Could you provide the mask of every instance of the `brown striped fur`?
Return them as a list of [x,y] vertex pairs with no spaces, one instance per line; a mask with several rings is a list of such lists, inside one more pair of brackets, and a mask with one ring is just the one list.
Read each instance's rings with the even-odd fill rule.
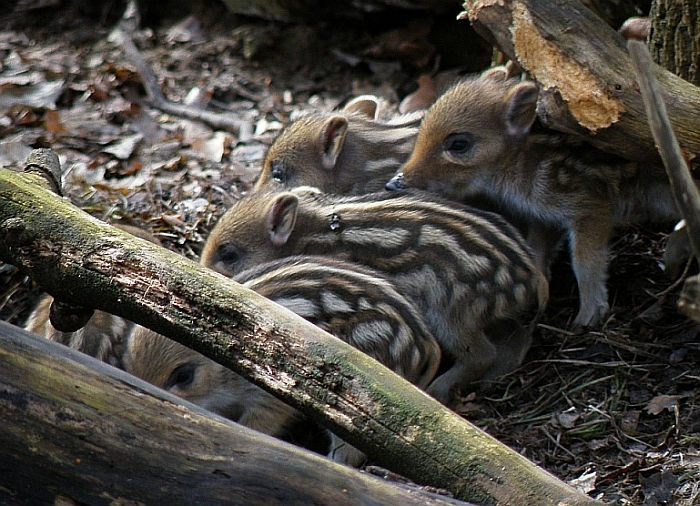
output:
[[416,304],[447,356],[454,361],[454,366],[431,385],[428,392],[446,402],[454,385],[464,386],[471,382],[505,373],[518,366],[530,344],[530,334],[514,323],[533,306],[543,307],[547,302],[548,285],[541,271],[537,268],[530,249],[517,231],[497,215],[440,200],[427,194],[394,193],[384,192],[353,197],[325,195],[314,189],[302,188],[276,194],[254,193],[237,203],[223,216],[210,235],[202,255],[202,264],[230,276],[259,263],[297,254],[325,255],[359,263],[382,272],[404,296]]

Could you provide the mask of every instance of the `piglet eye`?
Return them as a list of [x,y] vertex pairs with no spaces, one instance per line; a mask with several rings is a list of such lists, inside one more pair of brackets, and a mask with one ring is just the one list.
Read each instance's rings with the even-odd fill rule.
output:
[[463,154],[469,151],[473,145],[473,138],[471,134],[465,133],[455,133],[447,136],[443,143],[443,149],[453,154]]
[[287,169],[283,163],[279,161],[273,161],[271,165],[271,175],[274,180],[278,183],[283,184],[287,182]]
[[238,248],[234,244],[230,243],[225,243],[218,248],[217,253],[217,261],[228,266],[232,266],[238,263],[241,256]]
[[189,387],[194,382],[196,371],[196,365],[192,363],[186,363],[179,366],[173,370],[168,380],[164,386],[165,389],[171,389],[175,387],[182,389]]

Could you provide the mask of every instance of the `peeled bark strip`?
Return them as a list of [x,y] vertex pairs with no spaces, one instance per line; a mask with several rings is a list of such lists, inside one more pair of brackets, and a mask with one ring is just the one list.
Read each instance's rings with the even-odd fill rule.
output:
[[[649,51],[640,41],[629,41],[628,46],[636,71],[652,131],[669,178],[673,195],[678,209],[685,220],[692,249],[696,259],[700,257],[700,195],[693,181],[679,147],[669,121],[665,105],[661,98],[659,87],[655,76],[659,68],[652,60]],[[686,280],[678,305],[682,313],[700,323],[700,291],[697,287],[700,283],[700,275]]]
[[[643,104],[623,37],[576,0],[552,1],[540,0],[466,0],[462,18],[468,18],[478,33],[497,46],[540,84],[538,115],[545,124],[553,129],[582,135],[599,148],[632,160],[659,160],[647,122]],[[686,82],[669,72],[658,75],[662,93],[683,152],[692,170],[696,170],[700,162],[700,130],[696,127],[700,112],[700,89]]]
[[652,132],[668,175],[673,196],[681,216],[685,219],[693,252],[696,257],[700,258],[700,196],[688,169],[670,123],[665,104],[662,99],[656,75],[661,69],[653,62],[649,52],[644,44],[638,41],[629,41],[628,47],[636,72]]
[[351,469],[220,418],[118,370],[73,350],[25,332],[4,322],[0,322],[0,449],[0,503],[42,505],[74,504],[87,505],[121,504],[158,505],[298,505],[321,504],[347,506],[362,504],[453,506],[469,504],[411,487],[398,486]]
[[321,421],[332,431],[367,454],[375,462],[417,482],[449,490],[459,498],[485,504],[585,505],[598,503],[570,487],[462,419],[377,362],[283,308],[232,281],[170,251],[131,236],[97,220],[36,185],[32,176],[0,169],[0,259],[20,267],[53,296],[73,304],[88,305],[127,318],[170,337],[240,373],[287,402]]

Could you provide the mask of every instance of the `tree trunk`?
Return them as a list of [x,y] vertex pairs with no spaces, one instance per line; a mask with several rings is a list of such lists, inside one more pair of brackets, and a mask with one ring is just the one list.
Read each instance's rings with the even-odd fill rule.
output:
[[661,66],[696,86],[700,86],[700,6],[696,0],[653,0],[650,14],[651,26],[649,37],[649,47],[654,60]]
[[[642,101],[623,39],[619,34],[576,0],[560,0],[556,2],[545,0],[497,1],[467,0],[464,5],[465,11],[461,17],[469,19],[478,33],[491,42],[528,73],[539,85],[538,115],[547,126],[553,129],[582,135],[592,144],[604,150],[632,160],[646,161],[659,159],[648,125]],[[659,77],[662,92],[683,153],[692,170],[696,170],[700,162],[700,131],[697,127],[697,119],[700,115],[700,89],[665,71]]]
[[375,361],[285,309],[230,280],[163,248],[134,238],[86,214],[32,182],[40,177],[0,169],[0,260],[19,266],[57,299],[113,313],[157,331],[229,367],[314,418],[381,465],[418,482],[447,489],[461,499],[491,504],[598,504],[494,440]]
[[321,504],[346,506],[365,504],[450,506],[468,504],[411,487],[401,487],[359,472],[225,420],[81,353],[35,336],[4,322],[0,322],[0,484],[0,503],[40,505],[74,504],[207,505],[240,504],[268,506]]

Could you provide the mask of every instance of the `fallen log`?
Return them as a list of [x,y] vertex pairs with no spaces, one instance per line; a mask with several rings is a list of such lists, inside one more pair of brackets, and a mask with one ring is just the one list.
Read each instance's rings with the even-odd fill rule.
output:
[[[553,129],[583,135],[592,144],[606,151],[633,160],[660,160],[650,133],[642,100],[623,37],[576,0],[547,1],[543,0],[467,0],[464,4],[465,11],[459,18],[469,20],[477,32],[497,47],[539,83],[538,115],[543,123]],[[697,127],[697,119],[700,115],[700,89],[665,70],[658,75],[660,88],[683,153],[692,170],[697,170],[700,163],[700,131]]]
[[524,503],[586,505],[599,503],[578,492],[470,424],[374,360],[281,307],[234,282],[168,250],[133,237],[90,216],[38,185],[42,176],[0,169],[0,259],[20,267],[56,299],[108,312],[126,318],[169,337],[230,368],[326,425],[330,430],[367,454],[371,460],[419,483],[446,489],[459,498],[486,504]]
[[346,506],[362,504],[454,506],[469,504],[413,487],[398,485],[367,475],[248,429],[216,416],[86,355],[0,322],[0,454],[0,503],[41,505],[76,504],[208,505],[241,504],[266,506],[323,504]]

